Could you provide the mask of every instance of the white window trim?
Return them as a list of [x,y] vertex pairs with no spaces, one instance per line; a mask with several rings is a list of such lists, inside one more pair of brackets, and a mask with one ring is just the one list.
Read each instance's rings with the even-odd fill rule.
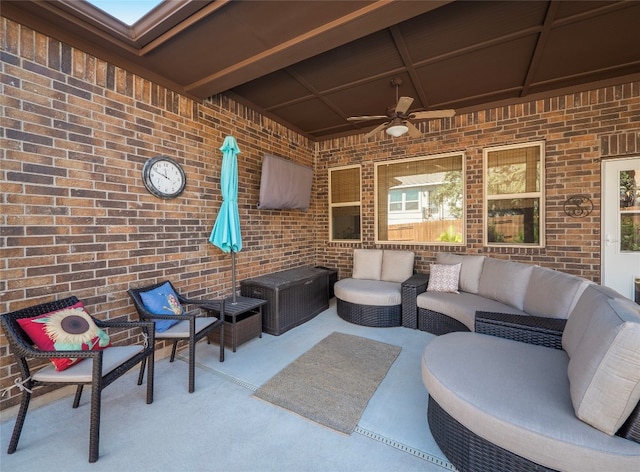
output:
[[[363,218],[362,213],[362,165],[357,164],[355,165],[341,166],[328,169],[328,194],[329,216],[329,242],[346,243],[362,243],[362,222]],[[335,203],[332,202],[332,172],[351,169],[357,168],[359,172],[359,186],[360,188],[359,201]],[[333,239],[333,208],[343,207],[347,207],[350,206],[358,206],[360,209],[360,227],[359,229],[360,239]]]
[[[461,151],[452,152],[401,159],[389,160],[374,162],[374,224],[375,244],[380,245],[399,245],[397,244],[416,246],[459,246],[463,247],[466,246],[467,236],[467,218],[466,197],[467,193],[466,178],[466,153]],[[427,159],[436,159],[449,157],[460,156],[462,160],[461,164],[462,198],[462,242],[442,242],[396,241],[380,240],[378,228],[378,168],[380,165],[397,164],[405,162],[419,161]]]
[[[488,247],[506,247],[529,248],[544,248],[546,241],[546,217],[545,204],[546,196],[545,185],[546,181],[545,174],[546,160],[545,145],[546,141],[534,141],[532,142],[522,143],[483,148],[483,219],[482,223],[483,227],[483,246]],[[533,147],[538,145],[540,149],[540,188],[539,192],[529,192],[518,194],[502,194],[492,197],[491,200],[497,200],[517,198],[538,198],[540,203],[539,240],[539,244],[509,243],[502,243],[488,242],[488,232],[487,228],[488,214],[488,154],[491,152],[522,148]]]

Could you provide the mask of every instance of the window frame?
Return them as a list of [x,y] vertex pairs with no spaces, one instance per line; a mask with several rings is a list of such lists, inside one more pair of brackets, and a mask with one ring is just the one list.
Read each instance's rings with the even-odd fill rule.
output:
[[[400,244],[404,245],[421,246],[466,246],[467,238],[467,218],[466,197],[467,193],[466,184],[466,153],[462,151],[449,152],[430,155],[425,155],[401,159],[386,160],[374,162],[374,222],[375,244],[382,245],[396,245]],[[379,198],[378,194],[379,186],[378,177],[379,167],[385,165],[401,164],[410,162],[450,158],[452,157],[460,157],[461,161],[461,181],[462,199],[461,203],[462,237],[462,242],[436,241],[402,241],[384,240],[380,239],[379,230]],[[406,201],[404,191],[401,203],[404,212]]]
[[[329,222],[328,226],[329,230],[329,242],[334,243],[362,243],[362,237],[363,218],[362,213],[362,164],[355,164],[351,165],[328,168],[328,190]],[[333,203],[332,198],[332,186],[333,182],[332,175],[333,172],[353,169],[358,168],[359,194],[359,200],[357,201]],[[357,239],[333,239],[333,225],[334,221],[333,214],[333,208],[348,207],[350,206],[357,206],[359,209],[359,233],[360,237]]]
[[[526,248],[544,248],[546,243],[546,220],[545,201],[546,197],[545,184],[545,165],[546,159],[545,148],[546,142],[543,140],[530,142],[488,147],[483,149],[483,246],[492,248],[501,247]],[[490,153],[494,152],[517,149],[532,148],[539,147],[539,190],[532,192],[528,192],[492,195],[493,199],[489,197],[489,170],[488,166]],[[539,203],[539,214],[538,229],[539,239],[538,243],[512,243],[488,242],[489,217],[488,214],[490,201],[514,199],[512,198],[529,199],[538,199]]]

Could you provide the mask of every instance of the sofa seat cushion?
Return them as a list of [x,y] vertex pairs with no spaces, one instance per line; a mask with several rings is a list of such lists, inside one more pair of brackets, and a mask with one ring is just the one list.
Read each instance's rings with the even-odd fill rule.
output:
[[401,283],[360,279],[345,278],[340,280],[334,284],[334,292],[336,297],[344,301],[356,304],[375,306],[388,306],[401,305]]
[[635,470],[640,460],[640,444],[615,436],[610,436],[582,422],[575,416],[570,396],[567,376],[568,356],[563,351],[475,333],[451,333],[434,338],[424,350],[422,361],[422,379],[429,393],[438,404],[454,418],[474,433],[495,444],[524,458],[552,469],[582,471]]
[[513,307],[492,299],[485,298],[479,295],[463,292],[458,294],[442,292],[424,292],[417,296],[416,303],[418,308],[426,309],[446,315],[459,321],[464,324],[472,331],[474,331],[475,325],[475,315],[476,311],[483,311],[525,315],[526,313]]

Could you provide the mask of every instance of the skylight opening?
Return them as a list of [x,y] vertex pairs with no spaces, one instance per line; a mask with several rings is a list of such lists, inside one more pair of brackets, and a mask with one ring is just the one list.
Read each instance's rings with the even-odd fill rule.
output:
[[112,16],[123,23],[130,26],[133,25],[155,8],[162,3],[163,0],[85,0],[89,3],[106,13]]

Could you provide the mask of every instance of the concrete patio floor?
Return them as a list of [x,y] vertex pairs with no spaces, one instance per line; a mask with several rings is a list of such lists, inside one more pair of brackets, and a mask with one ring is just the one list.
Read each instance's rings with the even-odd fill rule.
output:
[[[218,363],[217,346],[200,343],[197,348],[196,391],[192,394],[187,393],[187,363],[182,352],[172,365],[166,357],[156,361],[154,404],[145,405],[145,387],[136,385],[137,371],[133,371],[103,391],[99,461],[88,464],[89,394],[85,392],[79,409],[71,409],[72,395],[30,408],[17,451],[9,456],[6,451],[14,423],[15,408],[1,413],[0,464],[2,470],[93,471],[290,471],[436,471],[454,470],[432,439],[426,420],[427,396],[420,376],[420,356],[432,335],[407,328],[368,328],[347,323],[338,317],[333,299],[331,306],[312,320],[279,336],[264,335],[239,347],[236,354],[227,349],[225,363]],[[402,347],[402,351],[369,403],[354,433],[347,436],[253,397],[254,391],[292,361],[334,331],[362,336]]]

